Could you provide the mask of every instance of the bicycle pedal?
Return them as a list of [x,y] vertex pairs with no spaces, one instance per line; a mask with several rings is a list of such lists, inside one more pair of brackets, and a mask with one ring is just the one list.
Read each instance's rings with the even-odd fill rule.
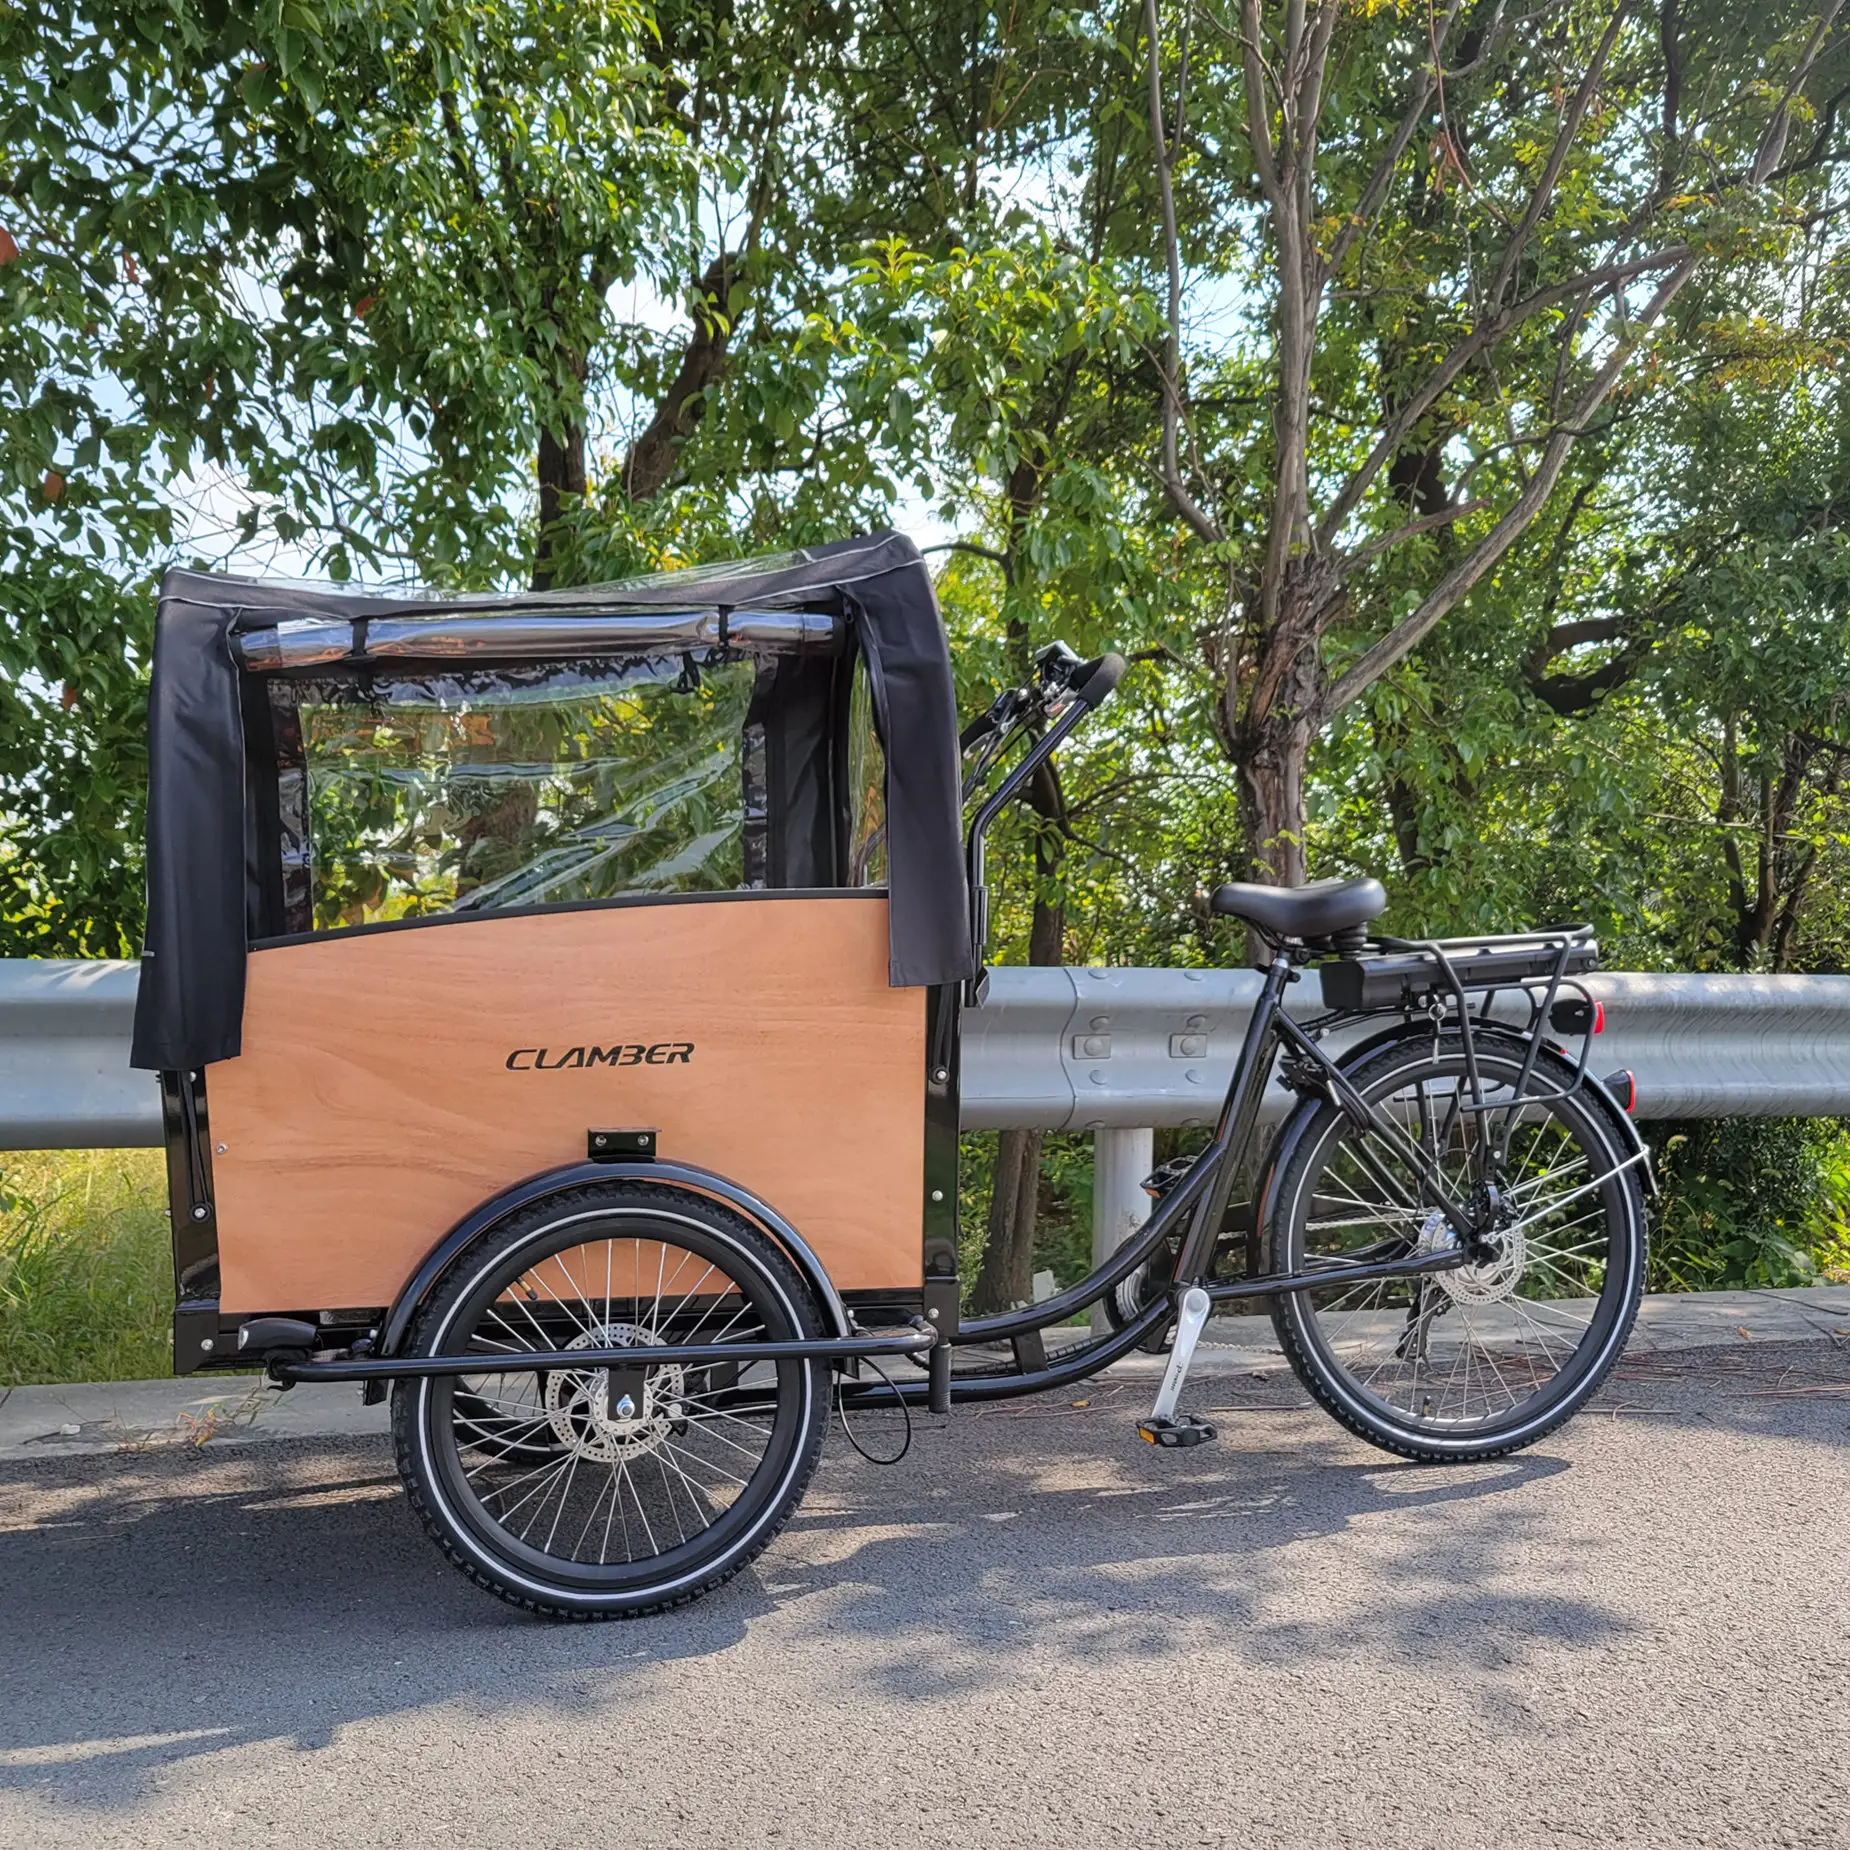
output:
[[1170,1449],[1198,1446],[1217,1438],[1217,1427],[1194,1415],[1179,1413],[1172,1418],[1154,1418],[1138,1422],[1138,1434],[1147,1442]]

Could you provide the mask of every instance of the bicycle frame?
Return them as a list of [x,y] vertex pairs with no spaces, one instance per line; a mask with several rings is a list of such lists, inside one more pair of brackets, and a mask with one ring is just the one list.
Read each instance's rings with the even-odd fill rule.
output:
[[[1269,966],[1211,1140],[1142,1228],[1080,1282],[1036,1304],[966,1321],[940,1338],[939,1357],[958,1347],[1009,1342],[1015,1367],[951,1375],[948,1384],[950,1402],[1009,1398],[1071,1383],[1132,1352],[1173,1314],[1175,1302],[1190,1285],[1201,1285],[1215,1303],[1373,1280],[1426,1275],[1460,1268],[1472,1262],[1475,1224],[1446,1188],[1436,1162],[1354,1090],[1338,1064],[1284,1011],[1283,996],[1295,973],[1292,957],[1282,950]],[[1281,1046],[1313,1064],[1337,1101],[1381,1135],[1464,1237],[1454,1249],[1371,1258],[1308,1271],[1217,1281],[1208,1278],[1216,1238],[1233,1182],[1254,1145],[1259,1109]],[[1150,1304],[1122,1330],[1071,1346],[1049,1362],[1043,1332],[1096,1304],[1140,1267],[1186,1222],[1187,1228],[1172,1292]],[[846,1390],[847,1405],[891,1404],[893,1394],[915,1404],[928,1400],[930,1383],[880,1383]],[[1414,1194],[1395,1184],[1408,1207],[1415,1204]]]
[[[1485,1257],[1485,1232],[1469,1199],[1459,1199],[1437,1160],[1357,1091],[1336,1059],[1284,1009],[1284,996],[1308,951],[1282,942],[1274,948],[1210,1141],[1138,1232],[1076,1284],[1034,1305],[965,1320],[943,1329],[931,1359],[932,1381],[859,1385],[845,1390],[846,1405],[890,1404],[893,1396],[942,1408],[952,1402],[1006,1398],[1069,1384],[1132,1352],[1169,1319],[1191,1287],[1203,1288],[1213,1304],[1461,1269]],[[1295,1090],[1321,1092],[1373,1135],[1405,1173],[1404,1179],[1360,1141],[1357,1156],[1398,1205],[1440,1213],[1459,1238],[1447,1249],[1422,1253],[1390,1239],[1349,1259],[1297,1273],[1263,1273],[1236,1280],[1211,1279],[1215,1250],[1234,1183],[1254,1150],[1260,1107],[1283,1048]],[[1506,988],[1521,988],[1530,1002],[1529,1022],[1516,1032],[1529,1042],[1516,1091],[1506,1103],[1486,1102],[1478,1069],[1468,986],[1447,954],[1471,941],[1377,939],[1378,949],[1430,956],[1455,1013],[1436,1003],[1433,1018],[1457,1029],[1466,1067],[1452,1112],[1507,1112],[1495,1149],[1500,1157],[1519,1111],[1556,1095],[1527,1093],[1550,1011],[1565,984],[1592,1002],[1566,972],[1571,951],[1591,938],[1585,928],[1497,941],[1534,949],[1551,964],[1530,981],[1483,989],[1486,1027],[1491,1000]],[[1070,1346],[1049,1362],[1043,1333],[1095,1305],[1147,1262],[1185,1225],[1171,1289],[1119,1330]],[[1075,698],[1057,715],[975,812],[967,845],[974,941],[986,944],[988,917],[983,840],[993,820],[1085,715],[1088,703]],[[1013,1350],[1013,1367],[950,1373],[950,1353],[955,1348],[1007,1342]],[[1397,1007],[1334,1010],[1312,1025],[1408,1015]],[[1592,1029],[1584,1031],[1569,1091],[1584,1082]],[[1018,707],[1010,713],[1009,738],[989,755],[993,764],[1027,723]],[[969,998],[981,1000],[981,978]]]

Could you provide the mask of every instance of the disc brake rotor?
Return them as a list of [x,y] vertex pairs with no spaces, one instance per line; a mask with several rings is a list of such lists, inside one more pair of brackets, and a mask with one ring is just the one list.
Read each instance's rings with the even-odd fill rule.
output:
[[[1526,1239],[1519,1229],[1505,1229],[1495,1234],[1498,1250],[1487,1260],[1427,1275],[1453,1302],[1465,1305],[1481,1305],[1505,1300],[1513,1295],[1526,1269]],[[1457,1250],[1459,1237],[1443,1213],[1435,1210],[1425,1221],[1419,1239],[1420,1254]]]
[[[638,1384],[619,1390],[613,1409],[609,1371],[601,1368],[550,1371],[545,1377],[544,1400],[551,1427],[560,1442],[588,1460],[608,1464],[622,1463],[659,1450],[685,1418],[685,1368],[666,1363],[639,1371]],[[587,1329],[564,1346],[568,1349],[661,1346],[661,1338],[635,1325],[615,1322]]]

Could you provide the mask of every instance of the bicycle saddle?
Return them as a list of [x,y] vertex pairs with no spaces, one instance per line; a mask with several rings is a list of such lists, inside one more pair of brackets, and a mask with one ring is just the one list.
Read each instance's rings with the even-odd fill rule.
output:
[[1225,884],[1215,890],[1208,901],[1212,913],[1236,916],[1277,937],[1305,939],[1324,938],[1359,927],[1382,915],[1388,900],[1380,882],[1372,878],[1323,880],[1292,888],[1246,883]]

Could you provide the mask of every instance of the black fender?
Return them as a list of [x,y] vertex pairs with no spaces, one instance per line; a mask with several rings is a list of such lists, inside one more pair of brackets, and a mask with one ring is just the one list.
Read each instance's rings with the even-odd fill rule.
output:
[[[1255,1196],[1255,1228],[1263,1233],[1271,1227],[1278,1178],[1325,1101],[1322,1096],[1303,1096],[1275,1133],[1267,1150]],[[1604,1080],[1588,1070],[1581,1075],[1580,1088],[1598,1100],[1642,1172],[1647,1190],[1654,1194],[1657,1186],[1650,1159],[1652,1155],[1633,1118],[1621,1106]],[[1334,1062],[1345,1078],[1385,1047],[1402,1040],[1430,1042],[1433,1030],[1429,1022],[1408,1022],[1367,1037]],[[1527,1043],[1519,1034],[1500,1032],[1494,1027],[1476,1030],[1474,1039],[1493,1040],[1526,1053]]]
[[845,1337],[853,1334],[849,1317],[839,1293],[812,1247],[787,1220],[756,1196],[720,1175],[692,1165],[671,1161],[591,1161],[587,1159],[528,1177],[474,1208],[445,1234],[402,1288],[388,1314],[373,1354],[386,1358],[399,1354],[414,1316],[454,1263],[472,1246],[519,1210],[571,1189],[599,1182],[636,1181],[663,1185],[722,1202],[745,1216],[781,1248],[813,1291],[833,1334]]

